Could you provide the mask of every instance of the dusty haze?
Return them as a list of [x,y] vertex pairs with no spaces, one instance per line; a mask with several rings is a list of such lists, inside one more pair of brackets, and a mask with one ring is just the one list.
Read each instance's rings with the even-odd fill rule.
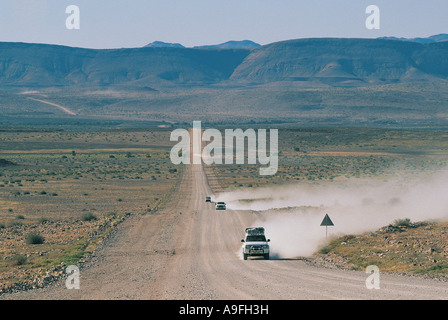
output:
[[329,237],[375,230],[383,226],[393,223],[395,219],[410,218],[412,222],[434,219],[448,219],[448,170],[444,169],[430,176],[409,177],[403,176],[399,178],[384,180],[373,179],[369,180],[352,179],[344,182],[323,182],[318,185],[311,185],[304,183],[268,188],[248,189],[222,193],[216,201],[225,201],[229,209],[242,210],[253,210],[261,213],[261,218],[252,225],[257,226],[264,226],[266,230],[266,236],[271,239],[272,258],[292,258],[300,256],[307,256],[318,250],[319,246],[325,243],[325,227],[319,226],[323,218],[327,213],[335,225],[327,228]]

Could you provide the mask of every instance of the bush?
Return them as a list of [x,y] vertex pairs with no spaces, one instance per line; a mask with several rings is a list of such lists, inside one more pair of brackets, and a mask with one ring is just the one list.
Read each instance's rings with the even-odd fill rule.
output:
[[16,226],[23,226],[23,222],[22,221],[14,220],[10,222],[9,226],[15,227]]
[[117,213],[115,212],[109,212],[106,216],[109,218],[115,218],[117,215]]
[[341,240],[344,241],[344,242],[349,240],[352,239],[356,238],[355,235],[349,234],[350,235],[346,235],[342,236]]
[[22,215],[18,215],[17,214],[16,219],[19,219],[22,220],[26,218]]
[[26,243],[29,244],[40,244],[44,243],[44,237],[38,232],[31,232],[27,234],[26,239]]
[[408,218],[404,218],[402,219],[398,219],[394,220],[393,225],[393,226],[398,227],[408,227],[412,225],[411,220]]
[[331,248],[327,246],[324,247],[319,250],[319,252],[322,254],[328,254],[331,250]]
[[49,222],[49,219],[44,217],[42,217],[38,219],[39,223],[43,224]]
[[26,263],[27,261],[27,257],[23,255],[17,254],[11,258],[12,265],[22,265]]
[[95,214],[88,212],[90,213],[86,213],[81,216],[81,220],[84,221],[86,221],[97,220],[97,216],[96,218]]

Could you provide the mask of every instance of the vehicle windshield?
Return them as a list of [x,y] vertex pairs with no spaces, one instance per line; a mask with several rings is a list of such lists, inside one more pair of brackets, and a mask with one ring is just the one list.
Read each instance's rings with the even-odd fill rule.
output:
[[263,235],[251,235],[246,237],[246,242],[252,242],[261,241],[265,242],[266,240],[265,236]]

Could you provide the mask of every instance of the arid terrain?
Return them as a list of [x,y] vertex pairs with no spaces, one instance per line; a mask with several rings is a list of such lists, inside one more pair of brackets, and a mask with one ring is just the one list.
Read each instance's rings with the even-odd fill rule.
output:
[[[224,302],[237,300],[272,301],[271,315],[276,313],[273,300],[448,300],[448,38],[441,4],[425,5],[418,11],[414,5],[381,5],[382,30],[377,6],[358,4],[349,10],[341,4],[304,4],[299,11],[296,3],[239,4],[150,2],[99,5],[94,1],[66,7],[36,0],[33,4],[5,1],[4,38],[0,43],[0,300],[155,300],[163,316],[185,315],[160,301]],[[423,25],[406,28],[390,19],[400,22],[399,14]],[[295,304],[287,316],[305,314]],[[314,315],[323,310],[339,315],[335,309],[313,307]],[[373,313],[391,309],[363,308]],[[402,318],[405,308],[393,306]],[[27,308],[35,316],[42,308]],[[241,132],[227,140],[227,132]],[[264,231],[250,236],[248,230]]]
[[[0,189],[2,208],[2,284],[22,284],[3,291],[1,299],[314,299],[445,299],[448,288],[445,278],[447,261],[446,246],[446,210],[443,183],[440,191],[419,188],[422,181],[443,173],[446,167],[447,141],[445,131],[392,130],[382,129],[303,128],[280,131],[279,173],[273,177],[260,178],[256,167],[239,165],[219,166],[188,165],[183,167],[173,165],[169,160],[169,130],[144,130],[65,132],[10,132],[1,135],[2,185]],[[240,249],[245,226],[265,225],[273,250],[271,260],[242,259]],[[67,290],[63,270],[69,264],[80,265],[80,290]],[[374,263],[381,270],[381,290],[367,290],[365,266]],[[327,241],[320,223],[325,211],[336,222]],[[415,192],[421,194],[421,204],[440,201],[439,206],[427,206],[423,215],[411,200]],[[217,211],[212,204],[204,202],[207,196],[228,202],[228,211]],[[26,234],[36,230],[46,239],[43,243],[27,244]],[[370,191],[379,184],[388,194],[387,198]],[[401,212],[407,200],[417,209]],[[337,204],[326,198],[330,193],[340,197]],[[348,194],[357,196],[361,195],[354,204],[347,200]],[[400,189],[417,186],[409,195]],[[382,215],[368,219],[380,207]],[[401,225],[395,220],[406,217],[411,218]],[[357,225],[348,224],[355,217],[359,217]],[[390,182],[399,189],[388,189]],[[85,218],[93,215],[97,220]]]
[[[68,265],[80,262],[94,250],[114,227],[131,215],[153,214],[168,198],[173,188],[178,182],[181,168],[175,168],[169,161],[169,148],[165,144],[166,131],[108,131],[70,132],[39,130],[13,130],[0,133],[1,158],[9,158],[1,164],[0,179],[0,233],[1,255],[0,268],[1,290],[37,287],[49,282],[61,274]],[[41,244],[28,239],[29,234],[36,234],[44,238]]]

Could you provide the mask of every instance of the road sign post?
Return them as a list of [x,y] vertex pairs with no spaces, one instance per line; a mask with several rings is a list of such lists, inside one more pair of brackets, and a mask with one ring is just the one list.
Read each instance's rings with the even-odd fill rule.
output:
[[327,235],[327,227],[330,226],[334,226],[333,222],[332,221],[328,215],[329,214],[326,214],[320,225],[321,226],[325,226],[326,228],[326,240],[328,236]]

